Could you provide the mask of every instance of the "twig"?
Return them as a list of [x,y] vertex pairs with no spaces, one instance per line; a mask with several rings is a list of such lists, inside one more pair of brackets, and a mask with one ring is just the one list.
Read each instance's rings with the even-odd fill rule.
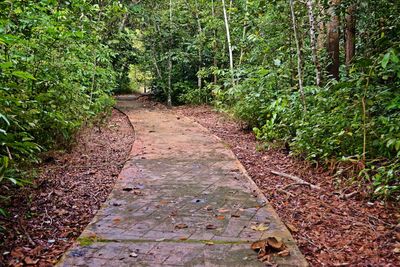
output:
[[288,185],[287,185],[282,188],[282,190],[285,190],[293,186],[299,186],[303,185],[311,187],[312,186],[308,183],[292,183]]
[[339,197],[342,199],[346,199],[345,200],[349,199],[354,196],[358,194],[359,192],[357,191],[352,192],[347,194],[343,194]]
[[395,227],[395,225],[388,223],[383,220],[372,215],[368,215],[368,216],[370,219],[374,219],[381,222],[381,223],[386,225],[390,227]]
[[293,180],[301,184],[305,184],[309,185],[311,189],[320,190],[322,189],[320,187],[307,182],[298,177],[284,173],[271,170],[271,173],[276,175],[288,178]]
[[296,197],[291,193],[286,191],[280,188],[277,188],[276,191],[279,192],[284,193],[292,197]]
[[32,246],[36,246],[36,244],[30,236],[23,224],[21,217],[19,221],[20,227],[23,231],[28,241]]

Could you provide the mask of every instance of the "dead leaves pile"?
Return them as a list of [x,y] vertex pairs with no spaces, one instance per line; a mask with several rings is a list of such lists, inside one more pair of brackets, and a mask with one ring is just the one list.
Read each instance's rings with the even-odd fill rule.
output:
[[276,255],[281,257],[285,257],[290,255],[290,253],[287,247],[284,243],[284,242],[275,237],[268,237],[268,238],[254,242],[251,246],[251,249],[257,252],[258,254],[258,259],[262,262],[266,263],[270,263],[272,255]]

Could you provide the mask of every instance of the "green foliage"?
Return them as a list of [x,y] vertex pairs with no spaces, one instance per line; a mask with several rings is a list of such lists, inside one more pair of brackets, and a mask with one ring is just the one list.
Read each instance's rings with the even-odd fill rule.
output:
[[[152,73],[154,93],[162,100],[167,100],[170,75],[172,86],[172,98],[175,103],[199,103],[212,101],[218,107],[247,122],[254,130],[257,137],[265,143],[289,147],[292,153],[314,162],[330,163],[345,162],[362,166],[358,177],[352,177],[369,184],[375,196],[383,198],[399,198],[399,164],[397,159],[400,155],[400,95],[398,89],[400,85],[400,50],[398,38],[400,31],[400,6],[391,1],[342,1],[335,12],[342,16],[347,15],[347,8],[352,4],[356,5],[357,33],[356,37],[357,53],[350,66],[341,65],[340,81],[333,80],[321,67],[323,84],[319,87],[315,85],[315,67],[313,63],[307,6],[295,1],[295,12],[301,51],[303,76],[298,78],[296,48],[288,1],[227,1],[231,40],[233,48],[234,74],[235,82],[232,83],[221,1],[184,0],[174,0],[171,7],[169,1],[145,1],[141,3],[141,11],[137,13],[141,18],[142,41],[145,47],[139,66]],[[329,21],[329,1],[322,1],[320,6],[314,4],[316,26]],[[330,64],[330,57],[322,46],[326,40],[320,39],[317,51],[320,66],[324,67]],[[306,108],[301,101],[298,81],[301,77],[304,85]],[[344,62],[344,44],[340,43],[340,60]],[[171,56],[172,69],[169,74],[169,60]],[[318,39],[327,37],[321,32]],[[322,29],[316,27],[317,34]],[[344,40],[342,33],[339,39]]]
[[129,63],[132,62],[136,51],[131,45],[131,33],[124,30],[128,21],[124,19],[130,6],[115,1],[99,4],[81,0],[66,2],[47,0],[40,1],[4,1],[0,3],[0,168],[0,182],[9,182],[20,186],[27,182],[26,175],[22,170],[31,164],[39,161],[39,152],[69,144],[83,123],[101,119],[110,111],[114,101],[110,96],[115,88],[124,86],[128,78]]

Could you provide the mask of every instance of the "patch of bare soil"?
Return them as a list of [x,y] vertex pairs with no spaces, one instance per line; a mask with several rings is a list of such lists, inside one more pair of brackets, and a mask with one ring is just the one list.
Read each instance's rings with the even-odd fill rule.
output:
[[67,153],[52,153],[47,155],[45,161],[38,169],[39,175],[32,186],[16,189],[7,190],[5,194],[10,199],[5,203],[1,203],[2,208],[6,204],[11,216],[7,218],[0,217],[0,225],[6,229],[0,232],[0,265],[13,266],[33,265],[40,266],[53,266],[60,257],[80,234],[85,227],[89,223],[100,206],[107,198],[128,156],[134,140],[134,131],[128,119],[120,111],[113,110],[111,118],[102,127],[94,127],[83,130],[78,136],[76,145]]
[[[312,266],[400,266],[400,217],[398,203],[369,202],[366,198],[359,194],[341,190],[335,187],[335,180],[324,168],[315,168],[303,161],[294,158],[281,151],[276,150],[258,151],[258,144],[252,132],[243,131],[241,124],[223,114],[212,111],[211,107],[202,106],[198,107],[179,107],[176,112],[193,118],[223,140],[231,148],[247,170],[250,175],[267,197],[279,215],[291,231],[299,247]],[[312,184],[320,186],[321,190],[313,189],[282,176],[275,175],[270,171],[276,171],[294,175]]]

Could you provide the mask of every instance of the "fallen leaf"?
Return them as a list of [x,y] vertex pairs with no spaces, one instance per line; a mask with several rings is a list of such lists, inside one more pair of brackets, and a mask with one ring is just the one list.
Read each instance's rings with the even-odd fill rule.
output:
[[[258,257],[259,261],[264,262],[262,263],[267,263],[267,262],[269,263],[270,259],[271,256],[267,254],[266,254],[262,256],[260,256]],[[266,264],[266,265],[270,265],[268,264]]]
[[33,259],[29,257],[25,257],[24,262],[28,265],[34,265],[38,263],[39,261],[39,259],[35,260],[33,260]]
[[183,241],[188,239],[188,237],[181,237],[178,239]]
[[22,252],[22,248],[17,248],[12,251],[11,252],[11,256],[15,258],[21,258],[21,259],[24,257],[24,253]]
[[385,226],[381,225],[377,227],[377,230],[380,231],[384,231],[386,229]]
[[266,240],[258,240],[260,241],[253,242],[251,245],[251,249],[254,250],[260,250],[265,249],[267,242],[266,244]]
[[400,242],[400,233],[396,233],[395,239]]
[[212,209],[212,207],[208,205],[203,208],[204,209],[208,211],[211,211]]
[[285,250],[278,252],[278,256],[285,257],[289,256],[290,254],[289,250],[285,249],[287,250]]
[[291,233],[296,233],[300,231],[293,225],[289,223],[285,223],[287,227]]
[[113,221],[113,223],[117,224],[121,222],[121,218],[115,218],[111,221]]
[[121,190],[128,192],[132,191],[133,189],[134,188],[127,187],[125,188],[124,188]]
[[208,224],[206,227],[206,229],[210,230],[215,229],[218,227],[212,224]]
[[216,217],[218,220],[224,220],[225,218],[225,216],[221,215],[220,215]]
[[282,250],[284,248],[284,244],[281,240],[280,242],[276,237],[269,237],[268,239],[267,237],[267,242],[269,246],[273,248],[278,250]]
[[184,229],[189,227],[187,226],[189,225],[183,223],[175,225],[175,229]]
[[219,209],[218,212],[221,213],[225,213],[231,211],[228,209]]
[[264,231],[268,230],[268,227],[266,226],[262,223],[257,226],[251,226],[251,229],[255,231]]

